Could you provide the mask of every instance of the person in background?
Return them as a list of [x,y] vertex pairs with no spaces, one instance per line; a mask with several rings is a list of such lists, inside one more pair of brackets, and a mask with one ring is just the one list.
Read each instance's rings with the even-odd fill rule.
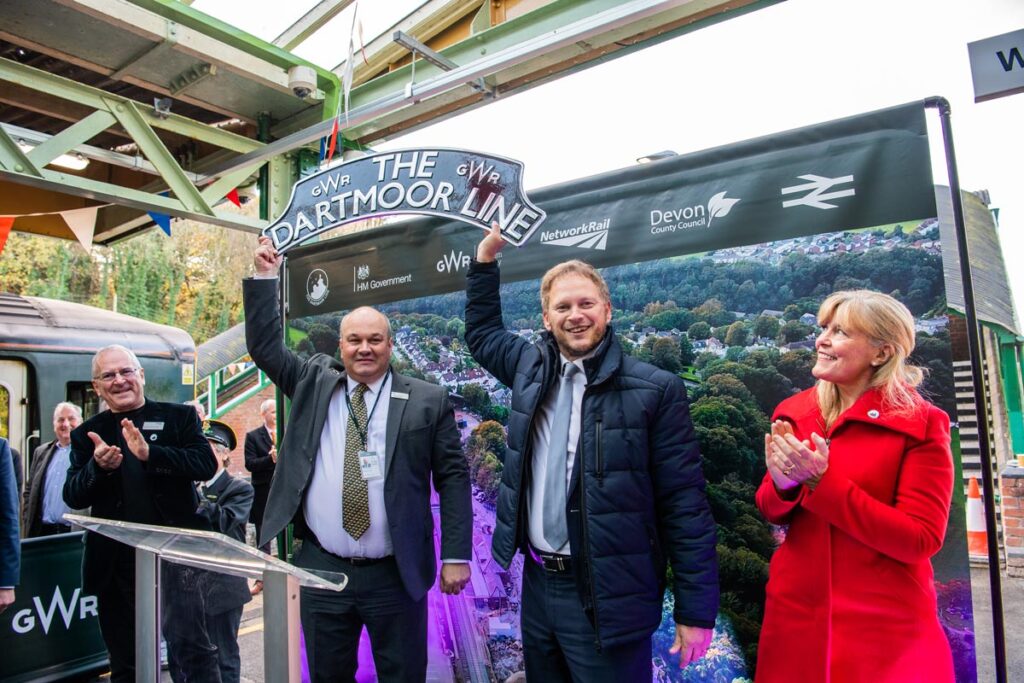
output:
[[816,340],[817,358],[812,371],[817,385],[783,401],[775,410],[770,434],[765,435],[766,474],[756,494],[756,504],[770,523],[790,526],[770,565],[765,612],[758,645],[757,683],[841,681],[883,683],[910,681],[951,682],[954,678],[951,650],[938,618],[931,558],[942,546],[949,514],[954,475],[948,414],[923,399],[917,389],[924,372],[907,361],[915,346],[914,318],[906,307],[890,296],[865,289],[833,293],[821,305],[817,317],[823,329]]
[[10,448],[6,439],[0,436],[0,613],[15,602],[15,590],[20,578],[20,552],[18,498],[13,465],[11,461]]
[[[277,456],[276,443],[277,436],[276,413],[276,401],[269,399],[262,402],[260,406],[260,414],[264,424],[246,433],[244,447],[245,468],[251,473],[251,481],[255,494],[250,516],[250,520],[255,526],[257,540],[261,537],[262,522],[276,465]],[[262,581],[257,581],[252,589],[252,595],[262,592]],[[270,554],[270,539],[259,548],[265,553]]]
[[652,635],[661,622],[668,561],[673,573],[675,638],[670,650],[682,668],[702,658],[710,647],[719,601],[715,522],[706,496],[697,436],[690,418],[685,386],[679,377],[624,354],[611,327],[612,308],[607,284],[592,265],[570,260],[550,268],[541,281],[541,309],[546,332],[536,344],[504,329],[497,256],[504,244],[497,224],[479,244],[467,274],[466,342],[474,359],[513,391],[507,448],[499,491],[491,555],[507,569],[518,551],[525,556],[521,621],[526,677],[538,681],[651,681]]
[[29,475],[23,496],[23,513],[22,517],[23,537],[28,538],[52,535],[70,532],[72,527],[64,521],[63,515],[68,512],[83,512],[69,509],[63,499],[63,488],[70,462],[71,443],[70,439],[71,431],[82,423],[82,411],[77,405],[66,402],[56,404],[53,415],[54,440],[36,448],[32,456]]
[[458,595],[470,579],[472,551],[472,510],[468,469],[447,391],[438,386],[393,372],[390,365],[393,343],[389,320],[373,308],[361,307],[350,312],[341,320],[339,350],[342,363],[323,353],[302,361],[283,345],[277,291],[280,260],[269,239],[262,236],[254,255],[255,277],[243,281],[247,346],[254,362],[293,403],[288,430],[283,440],[263,522],[262,537],[264,543],[294,521],[296,536],[305,539],[293,562],[301,568],[345,574],[349,581],[342,592],[302,588],[300,610],[312,682],[353,680],[357,670],[359,637],[364,625],[369,634],[377,674],[382,681],[424,681],[427,671],[427,592],[437,580],[434,514],[431,508],[431,483],[439,496],[441,591]]
[[[246,525],[254,497],[253,488],[246,480],[233,477],[228,471],[231,462],[230,453],[236,448],[236,436],[230,426],[218,420],[207,420],[204,424],[204,434],[216,454],[220,465],[215,476],[201,486],[199,514],[208,520],[212,529],[238,541],[245,542]],[[245,578],[220,573],[213,573],[204,607],[207,631],[216,649],[222,683],[240,683],[240,654],[237,637],[244,605],[252,600]]]
[[[218,466],[194,409],[181,404],[153,401],[145,398],[145,373],[133,351],[121,345],[111,345],[98,350],[93,359],[93,388],[109,407],[72,430],[70,464],[63,493],[65,503],[72,509],[90,507],[94,517],[174,527],[209,529],[208,522],[197,514],[199,498],[193,482],[211,479]],[[83,592],[96,595],[100,630],[109,652],[112,682],[135,680],[135,557],[133,548],[96,533],[87,531],[83,561]],[[205,631],[186,601],[166,600],[162,630],[172,652],[177,647],[179,656],[194,656],[212,661],[212,666],[199,666],[195,669],[217,672],[215,652],[210,644],[196,641]],[[165,562],[161,587],[171,591],[177,585],[186,597],[193,586],[189,581],[189,567]]]

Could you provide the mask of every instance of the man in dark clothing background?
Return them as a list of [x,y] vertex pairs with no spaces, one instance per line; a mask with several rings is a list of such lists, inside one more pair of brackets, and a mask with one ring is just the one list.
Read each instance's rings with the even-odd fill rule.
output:
[[[191,406],[151,401],[144,398],[145,373],[133,351],[114,344],[98,351],[93,360],[93,388],[108,407],[79,426],[71,433],[71,462],[63,492],[65,503],[72,508],[91,507],[95,517],[166,526],[209,529],[209,524],[195,512],[200,501],[193,482],[211,479],[217,468],[215,457],[202,432],[197,413]],[[135,657],[135,606],[134,549],[91,531],[87,533],[83,563],[83,591],[97,596],[100,628],[110,656],[112,681],[134,681]],[[184,655],[202,634],[190,620],[196,612],[172,601],[166,607],[163,628],[170,649],[180,644],[179,654]],[[180,565],[164,564],[164,584],[187,583],[174,569]],[[197,643],[202,655],[213,660],[213,673],[217,673],[215,651],[208,643]]]
[[[246,469],[251,473],[251,481],[255,494],[249,520],[255,525],[257,542],[261,536],[262,521],[276,466],[277,457],[276,442],[277,435],[276,416],[276,403],[272,398],[262,402],[260,406],[260,414],[263,421],[262,425],[246,433],[244,445],[244,461]],[[270,553],[270,541],[259,547],[265,553]],[[253,590],[254,594],[262,590],[262,582],[258,581]]]
[[[245,542],[246,526],[253,500],[253,487],[245,480],[233,477],[228,471],[231,462],[230,453],[237,446],[236,436],[230,426],[217,420],[207,420],[203,423],[204,433],[218,459],[219,467],[214,477],[201,486],[201,502],[198,512],[209,522],[212,529],[241,542]],[[252,600],[245,578],[222,573],[211,572],[212,576],[205,599],[204,610],[207,628],[211,641],[216,648],[222,683],[240,683],[240,652],[237,638],[244,605]]]
[[709,647],[719,602],[715,526],[705,494],[697,439],[689,415],[685,387],[679,377],[624,354],[610,326],[611,306],[607,285],[594,268],[580,261],[565,262],[550,269],[540,285],[545,333],[536,345],[503,328],[497,255],[504,244],[496,225],[480,244],[468,274],[465,339],[475,360],[513,391],[506,456],[499,489],[492,555],[506,569],[518,550],[525,555],[521,632],[528,680],[597,682],[652,680],[651,636],[660,623],[668,560],[673,570],[675,641],[671,650],[682,667],[703,657]]

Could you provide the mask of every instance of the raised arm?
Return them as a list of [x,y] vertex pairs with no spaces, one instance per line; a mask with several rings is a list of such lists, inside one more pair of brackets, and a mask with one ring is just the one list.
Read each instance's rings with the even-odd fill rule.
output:
[[279,283],[278,274],[281,258],[273,248],[268,238],[261,237],[259,244],[254,253],[254,264],[256,277],[243,280],[243,299],[247,348],[253,360],[287,396],[292,397],[303,363],[283,344],[278,289]]

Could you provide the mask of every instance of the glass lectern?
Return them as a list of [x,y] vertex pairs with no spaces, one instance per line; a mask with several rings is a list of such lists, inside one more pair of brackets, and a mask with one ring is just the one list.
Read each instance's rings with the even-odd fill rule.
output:
[[104,535],[136,549],[136,680],[158,682],[160,678],[160,560],[225,574],[263,581],[264,618],[264,680],[268,683],[289,683],[300,681],[299,622],[299,586],[339,591],[344,589],[348,579],[344,574],[305,570],[291,565],[220,533],[133,523],[71,514],[64,516],[68,522],[88,531]]

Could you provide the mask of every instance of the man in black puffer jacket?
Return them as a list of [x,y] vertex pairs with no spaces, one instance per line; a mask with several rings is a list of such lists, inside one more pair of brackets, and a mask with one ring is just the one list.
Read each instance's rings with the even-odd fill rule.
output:
[[481,242],[468,274],[465,337],[474,359],[513,391],[506,450],[491,554],[506,569],[518,550],[525,554],[522,631],[527,678],[546,681],[651,681],[651,636],[661,621],[667,562],[672,565],[676,636],[672,651],[684,666],[702,657],[709,646],[719,604],[715,524],[706,498],[697,439],[690,419],[685,387],[678,377],[623,354],[610,326],[611,310],[607,285],[593,267],[576,260],[549,269],[540,286],[546,335],[534,345],[503,328],[496,257],[504,243],[496,226]]

